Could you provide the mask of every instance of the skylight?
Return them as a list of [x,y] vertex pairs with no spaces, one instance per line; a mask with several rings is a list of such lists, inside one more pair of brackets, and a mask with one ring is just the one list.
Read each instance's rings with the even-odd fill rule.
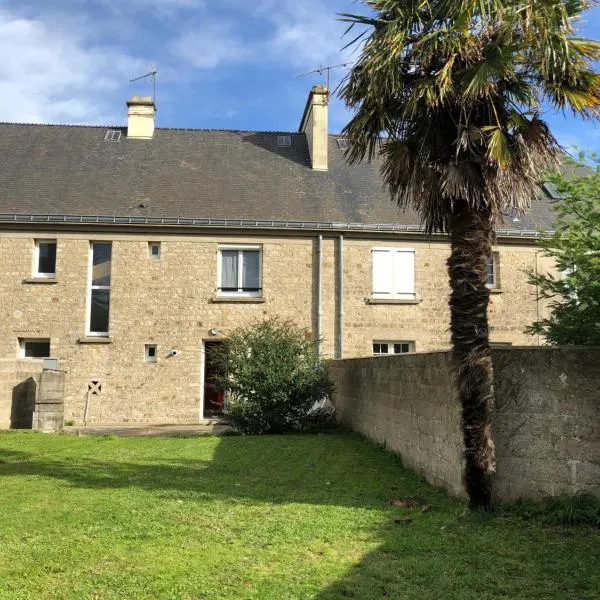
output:
[[121,131],[117,130],[107,130],[106,134],[105,135],[104,141],[119,142],[121,137]]
[[291,136],[287,135],[283,135],[285,136],[278,136],[277,139],[277,146],[280,147],[290,147],[291,145]]
[[342,150],[347,150],[349,146],[348,141],[349,140],[342,138],[338,138],[340,139],[337,139],[338,148]]

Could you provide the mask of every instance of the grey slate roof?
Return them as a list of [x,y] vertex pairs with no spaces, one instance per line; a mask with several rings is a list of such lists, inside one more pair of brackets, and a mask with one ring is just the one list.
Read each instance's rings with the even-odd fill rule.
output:
[[[283,133],[292,137],[292,147],[277,147],[277,132],[259,132],[165,129],[157,129],[153,140],[129,140],[124,129],[120,142],[103,141],[108,127],[46,125],[0,124],[0,213],[94,216],[127,216],[267,220],[337,223],[420,225],[419,216],[411,211],[402,212],[392,203],[382,187],[378,163],[348,166],[334,136],[329,138],[329,172],[319,172],[311,170],[307,139],[302,133]],[[516,223],[508,217],[505,228],[523,230],[550,229],[553,218],[548,199],[534,201],[531,212]]]

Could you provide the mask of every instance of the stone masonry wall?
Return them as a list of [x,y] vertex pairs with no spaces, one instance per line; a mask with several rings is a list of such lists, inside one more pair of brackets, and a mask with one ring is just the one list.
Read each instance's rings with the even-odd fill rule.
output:
[[[494,421],[494,439],[497,451],[497,473],[495,484],[498,499],[511,500],[520,497],[537,497],[540,493],[559,494],[588,490],[600,498],[600,348],[513,348],[493,350],[496,385],[496,411]],[[433,484],[444,487],[455,495],[464,495],[462,480],[462,438],[460,428],[460,408],[453,393],[450,354],[446,352],[331,361],[330,370],[336,385],[335,404],[340,422],[401,455],[406,466],[422,474]]]
[[[19,338],[51,338],[51,354],[60,360],[60,369],[66,370],[65,419],[81,423],[87,393],[92,381],[101,383],[101,393],[89,396],[88,423],[193,423],[201,416],[202,341],[226,337],[229,330],[272,315],[288,318],[315,332],[317,315],[317,235],[277,235],[178,234],[161,232],[97,234],[0,231],[0,358],[15,364],[18,371],[29,371],[32,361],[18,359]],[[378,240],[347,236],[344,241],[344,337],[345,357],[370,356],[374,340],[414,341],[417,350],[433,350],[448,347],[447,278],[444,265],[449,252],[448,243],[381,235]],[[491,298],[492,341],[519,343],[536,343],[522,334],[523,327],[535,319],[538,309],[534,291],[526,282],[522,267],[539,263],[536,246],[504,244],[495,248],[500,252],[502,289]],[[215,302],[219,243],[263,245],[263,302]],[[371,251],[374,246],[415,247],[417,305],[368,304],[372,282]],[[110,343],[84,343],[90,245],[91,241],[113,241],[110,328]],[[336,274],[339,266],[338,238],[326,235],[323,244],[322,321],[323,351],[327,357],[335,356],[338,331],[337,308],[339,291]],[[34,239],[58,239],[55,283],[31,283]],[[0,384],[0,428],[8,425],[11,385]],[[144,359],[144,344],[158,345],[158,362],[150,363]],[[161,260],[153,260],[148,257],[148,241],[161,241]],[[215,327],[222,332],[216,337],[208,332]],[[172,349],[179,351],[176,357],[167,357]]]

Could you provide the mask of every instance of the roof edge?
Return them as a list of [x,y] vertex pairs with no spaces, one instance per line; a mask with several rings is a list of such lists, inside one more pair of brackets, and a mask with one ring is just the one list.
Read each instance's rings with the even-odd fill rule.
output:
[[[102,226],[117,225],[124,226],[137,225],[200,227],[221,229],[225,228],[236,229],[264,229],[302,231],[365,232],[378,233],[405,233],[427,235],[421,225],[379,224],[271,220],[235,219],[126,216],[76,215],[53,215],[13,213],[0,213],[0,224],[55,224],[98,225]],[[539,239],[553,235],[554,231],[544,231],[499,229],[495,231],[496,237],[527,239]]]

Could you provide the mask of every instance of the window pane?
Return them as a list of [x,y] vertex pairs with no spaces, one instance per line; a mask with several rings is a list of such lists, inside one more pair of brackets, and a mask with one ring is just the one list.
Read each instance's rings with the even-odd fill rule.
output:
[[259,251],[243,251],[242,287],[246,291],[258,291],[260,287],[259,258]]
[[493,255],[488,258],[487,271],[487,285],[493,287],[495,284],[495,270],[494,257]]
[[55,274],[56,256],[56,242],[39,242],[38,246],[39,252],[38,269],[38,273],[49,274]]
[[95,333],[108,333],[109,317],[110,291],[93,289],[91,294],[90,332]]
[[237,291],[238,287],[238,251],[223,250],[221,253],[221,268],[222,272],[221,279],[221,286],[222,290],[231,291]]
[[32,358],[46,358],[50,356],[50,341],[48,340],[46,341],[26,341],[24,344],[24,353],[25,357]]
[[403,351],[402,346],[404,345],[400,344],[394,344],[394,353],[397,354],[402,353]]
[[93,258],[92,281],[92,286],[110,286],[111,280],[111,259],[112,243],[93,243]]

